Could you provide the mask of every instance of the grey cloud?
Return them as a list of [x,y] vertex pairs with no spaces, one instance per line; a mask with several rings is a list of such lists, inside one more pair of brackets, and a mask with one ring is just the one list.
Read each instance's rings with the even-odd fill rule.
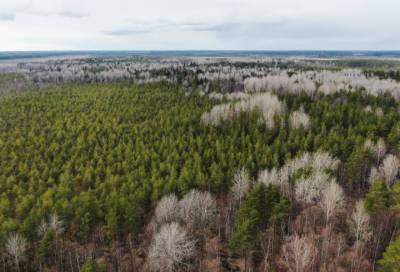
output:
[[350,29],[338,26],[331,26],[333,25],[308,21],[286,20],[287,21],[273,22],[264,22],[260,21],[248,22],[238,22],[214,24],[186,24],[183,28],[196,32],[205,31],[214,32],[216,35],[226,37],[231,36],[236,36],[242,38],[248,36],[257,36],[261,35],[282,38],[296,38],[300,39],[314,37],[312,38],[336,35],[349,35],[353,32]]
[[186,31],[195,33],[198,32],[207,32],[214,35],[217,39],[224,40],[250,40],[259,41],[275,39],[286,40],[299,40],[326,39],[334,37],[351,37],[354,35],[362,36],[366,34],[358,29],[353,29],[348,26],[343,26],[339,24],[331,24],[327,22],[318,22],[310,20],[288,19],[283,19],[279,21],[256,20],[252,21],[248,20],[242,20],[228,19],[217,22],[206,22],[199,20],[191,20],[173,21],[164,19],[162,20],[153,20],[152,22],[138,21],[132,21],[124,27],[104,31],[105,34],[112,36],[128,36],[165,31]]
[[82,11],[75,7],[65,9],[61,8],[47,9],[43,9],[35,6],[34,2],[31,0],[21,0],[7,6],[5,6],[5,10],[0,6],[0,20],[14,20],[17,14],[22,13],[30,14],[38,16],[55,16],[71,18],[82,18],[87,17],[90,15],[88,12]]
[[137,20],[132,20],[131,23],[125,26],[103,31],[104,34],[111,36],[129,36],[143,34],[150,33],[158,31],[162,29],[167,29],[176,26],[173,22],[165,20],[161,20],[152,22],[141,21]]
[[62,17],[75,18],[84,18],[90,16],[90,14],[85,12],[73,11],[61,11],[63,12],[59,12],[55,14]]
[[0,21],[11,21],[15,19],[15,14],[6,13],[2,14],[4,13],[0,13]]
[[33,14],[37,16],[42,16],[46,17],[51,16],[56,16],[69,18],[76,19],[84,18],[90,16],[90,14],[88,13],[77,11],[66,11],[48,12],[44,12],[36,10],[26,10],[27,13]]
[[127,36],[143,34],[151,32],[152,31],[138,29],[120,28],[121,29],[116,29],[104,31],[103,33],[110,36]]
[[187,23],[179,26],[182,28],[182,29],[197,32],[214,32],[227,31],[232,30],[235,26],[235,24],[212,24],[194,23]]
[[228,28],[231,26],[227,25],[208,24],[195,21],[184,21],[180,22],[164,19],[149,21],[131,20],[127,26],[104,31],[105,34],[113,36],[125,36],[156,32],[161,31],[180,30],[197,32],[204,31],[214,31],[221,30],[224,28]]

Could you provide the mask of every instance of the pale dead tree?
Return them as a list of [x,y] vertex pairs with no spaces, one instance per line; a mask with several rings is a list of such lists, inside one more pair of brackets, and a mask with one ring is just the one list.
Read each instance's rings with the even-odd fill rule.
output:
[[377,164],[379,164],[381,160],[386,154],[387,148],[386,150],[386,145],[383,139],[381,138],[375,143],[369,139],[365,141],[364,147],[368,150],[373,153],[373,154],[377,160]]
[[27,250],[27,242],[25,238],[21,235],[17,233],[12,233],[8,238],[6,242],[5,248],[7,253],[9,254],[18,270],[19,271],[20,262],[24,259],[26,250]]
[[340,161],[332,156],[327,152],[319,151],[318,151],[314,154],[313,159],[313,167],[315,171],[335,170],[338,168],[339,164]]
[[233,118],[242,112],[249,112],[257,109],[260,111],[263,118],[268,128],[272,129],[274,126],[274,118],[276,114],[282,114],[285,110],[285,105],[280,101],[279,101],[278,97],[269,93],[262,93],[249,96],[240,96],[240,100],[234,104],[229,103],[217,105],[212,108],[211,111],[203,113],[201,118],[203,122],[208,125],[218,125],[220,122],[229,120]]
[[365,107],[364,110],[365,112],[369,113],[373,113],[373,110],[371,106],[369,105]]
[[356,241],[365,241],[371,236],[370,218],[364,206],[363,200],[359,200],[356,204],[355,209],[351,215],[349,222],[350,229],[352,233],[356,239]]
[[377,107],[375,110],[375,114],[379,117],[382,117],[384,114],[383,109],[381,107]]
[[207,125],[218,125],[220,122],[228,120],[231,116],[232,111],[231,106],[230,104],[220,104],[222,105],[217,105],[212,108],[211,111],[203,113],[201,118],[202,122],[206,124]]
[[318,91],[326,95],[329,95],[334,93],[338,91],[338,87],[333,84],[326,82],[327,83],[323,83],[318,89]]
[[332,182],[323,190],[320,205],[323,210],[325,214],[326,220],[327,223],[331,217],[336,213],[337,209],[343,207],[345,199],[344,196],[343,190],[340,185],[339,186],[336,182]]
[[220,93],[213,92],[209,94],[208,93],[208,98],[216,100],[222,100],[224,97],[224,95]]
[[297,181],[295,186],[295,197],[297,201],[310,204],[314,204],[320,202],[322,193],[325,189],[330,183],[335,183],[334,179],[330,178],[326,173],[321,172],[317,172],[308,178],[304,179],[303,178]]
[[377,158],[377,162],[378,164],[381,160],[386,154],[387,150],[386,145],[383,139],[381,137],[377,142],[375,146],[375,153]]
[[173,194],[169,194],[171,195],[164,196],[157,204],[157,206],[155,210],[155,220],[157,224],[163,224],[168,223],[179,220],[178,200],[176,196]]
[[298,156],[285,164],[290,170],[288,174],[291,175],[297,171],[308,167],[312,167],[313,165],[314,158],[314,154],[307,152],[306,152],[299,156]]
[[258,181],[263,183],[266,185],[272,184],[277,185],[280,183],[279,170],[275,169],[277,168],[272,168],[271,170],[267,169],[260,171],[258,175]]
[[339,164],[339,160],[330,155],[328,152],[320,151],[320,150],[314,153],[310,153],[306,152],[287,163],[286,166],[291,169],[292,174],[301,169],[309,167],[313,169],[317,172],[323,172],[327,170],[336,170]]
[[375,144],[372,140],[368,139],[367,139],[364,144],[364,147],[365,149],[370,151],[371,152],[375,153]]
[[381,178],[383,179],[384,177],[382,173],[374,166],[373,166],[370,171],[370,173],[368,178],[368,182],[371,184],[377,180]]
[[38,227],[37,232],[37,233],[39,237],[43,237],[47,232],[49,228],[48,223],[44,220],[42,220]]
[[48,231],[53,231],[55,235],[60,235],[62,234],[64,230],[64,226],[63,222],[56,213],[53,213],[50,217],[48,223],[46,220],[42,220],[42,221],[39,226],[37,232],[39,236],[39,237],[43,237]]
[[277,96],[273,95],[269,93],[259,93],[250,96],[246,99],[241,100],[234,104],[234,110],[236,113],[243,112],[249,112],[257,109],[260,111],[263,118],[268,128],[271,129],[274,127],[275,123],[274,119],[275,115],[282,114],[286,109],[285,104],[280,101]]
[[230,93],[225,95],[225,97],[229,100],[239,100],[248,99],[249,97],[249,95],[245,93],[241,92],[236,92],[234,93]]
[[174,222],[162,226],[160,230],[155,236],[151,244],[148,257],[149,259],[151,268],[155,271],[177,271],[182,268],[188,266],[190,258],[193,257],[195,249],[195,242],[189,238],[187,232],[178,223]]
[[237,171],[234,176],[233,180],[233,184],[231,188],[232,196],[233,194],[234,199],[240,203],[243,197],[244,198],[245,197],[249,190],[250,182],[250,180],[244,168],[242,168]]
[[383,161],[380,167],[380,171],[384,174],[385,181],[388,186],[394,185],[393,184],[399,172],[400,164],[400,160],[395,156],[391,154],[388,154]]
[[289,171],[288,167],[285,167],[285,166],[278,170],[275,168],[270,169],[272,170],[267,169],[260,171],[258,175],[258,182],[264,183],[267,186],[271,184],[277,186],[282,194],[289,197],[291,189],[290,191],[289,175]]
[[313,242],[309,237],[305,236],[301,237],[297,234],[295,234],[286,241],[282,246],[279,259],[278,260],[278,264],[284,271],[295,272],[306,272],[311,271],[313,265],[315,261],[317,254],[317,250]]
[[193,227],[198,228],[205,227],[213,222],[216,210],[216,202],[214,197],[208,192],[203,192],[196,190],[192,190],[183,197],[179,202],[178,207],[179,205],[180,217],[184,223]]
[[291,113],[289,118],[290,126],[291,128],[296,129],[302,127],[303,127],[304,130],[308,130],[308,129],[310,125],[310,118],[308,114],[304,113],[304,111],[295,111]]
[[50,217],[49,221],[48,226],[56,235],[58,235],[62,234],[64,230],[64,226],[63,222],[56,213],[53,213]]

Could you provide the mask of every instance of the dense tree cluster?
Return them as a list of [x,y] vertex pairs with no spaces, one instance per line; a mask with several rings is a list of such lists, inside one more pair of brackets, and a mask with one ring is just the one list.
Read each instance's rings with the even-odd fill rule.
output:
[[202,121],[206,124],[217,125],[223,121],[227,121],[233,119],[238,116],[243,112],[249,112],[257,110],[260,112],[260,116],[270,130],[275,126],[275,119],[276,115],[282,114],[285,110],[285,106],[279,100],[276,96],[269,93],[263,93],[245,97],[234,103],[220,104],[213,107],[210,112],[203,113],[202,117]]

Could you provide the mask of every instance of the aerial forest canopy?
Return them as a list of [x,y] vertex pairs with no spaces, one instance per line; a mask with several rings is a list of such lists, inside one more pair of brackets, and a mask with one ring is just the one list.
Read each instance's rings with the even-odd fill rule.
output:
[[399,271],[400,153],[400,87],[398,72],[370,67],[364,70],[341,69],[350,63],[279,60],[179,60],[109,59],[35,63],[25,63],[0,75],[1,96],[0,101],[0,271],[324,271]]

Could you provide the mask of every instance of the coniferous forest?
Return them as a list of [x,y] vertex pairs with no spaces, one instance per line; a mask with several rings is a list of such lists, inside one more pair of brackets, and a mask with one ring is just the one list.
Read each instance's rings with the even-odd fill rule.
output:
[[391,272],[400,271],[400,85],[396,68],[362,66],[352,70],[348,60],[325,63],[312,61],[232,59],[219,60],[202,59],[190,60],[101,59],[19,64],[16,70],[1,73],[0,124],[0,271],[288,271],[374,271]]

